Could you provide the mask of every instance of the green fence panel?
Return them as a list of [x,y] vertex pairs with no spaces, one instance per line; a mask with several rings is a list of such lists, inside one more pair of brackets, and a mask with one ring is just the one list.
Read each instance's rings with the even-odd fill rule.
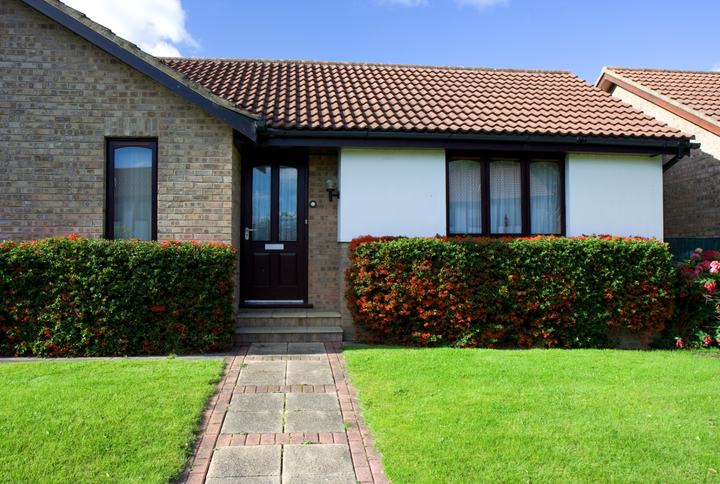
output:
[[720,250],[720,238],[667,238],[663,240],[669,245],[669,251],[674,257],[674,261],[679,262],[683,261],[689,258],[692,253],[698,248],[704,249],[702,251],[713,250]]

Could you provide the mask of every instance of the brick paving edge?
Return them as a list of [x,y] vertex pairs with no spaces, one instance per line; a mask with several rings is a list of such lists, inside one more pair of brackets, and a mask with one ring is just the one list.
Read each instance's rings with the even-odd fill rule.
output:
[[325,342],[326,347],[338,393],[343,419],[350,424],[346,431],[347,438],[350,448],[353,465],[357,481],[363,484],[389,484],[382,463],[381,455],[374,444],[374,440],[362,417],[361,409],[356,396],[356,391],[350,382],[346,363],[342,355],[341,342]]
[[176,484],[203,484],[209,467],[213,452],[219,438],[226,411],[239,377],[241,367],[250,345],[249,343],[242,343],[235,346],[225,359],[225,366],[222,377],[216,386],[215,392],[209,399],[200,424],[200,431],[193,445],[193,451],[186,466]]
[[[386,484],[390,482],[385,475],[380,454],[375,446],[372,436],[364,423],[354,387],[350,384],[347,371],[347,365],[343,357],[340,342],[325,342],[327,357],[295,357],[298,359],[329,360],[335,385],[318,386],[252,387],[238,387],[237,382],[244,361],[257,361],[261,358],[246,356],[251,343],[239,343],[226,358],[224,375],[216,386],[216,393],[209,399],[200,425],[201,430],[193,445],[193,452],[188,461],[187,465],[176,484],[204,484],[214,449],[217,447],[245,445],[281,445],[293,441],[304,441],[317,444],[336,443],[347,443],[350,449],[354,471],[358,482],[362,484]],[[287,393],[324,393],[337,392],[343,418],[349,425],[345,433],[339,432],[328,434],[309,433],[301,434],[220,434],[227,409],[234,393],[263,393],[283,390]]]

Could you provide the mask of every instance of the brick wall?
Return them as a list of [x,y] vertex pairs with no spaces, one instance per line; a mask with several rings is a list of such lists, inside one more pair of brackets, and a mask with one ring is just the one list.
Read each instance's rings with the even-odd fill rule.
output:
[[233,211],[233,133],[230,127],[42,15],[15,0],[0,0],[0,239],[26,240],[77,233],[90,239],[104,235],[106,139],[118,137],[149,137],[158,139],[158,239],[233,242],[237,235],[232,233]]
[[339,287],[342,289],[339,295],[339,310],[341,313],[341,323],[344,333],[343,340],[353,340],[355,335],[352,316],[347,306],[347,300],[344,296],[344,293],[346,286],[344,275],[345,270],[351,266],[351,262],[348,256],[350,252],[349,247],[350,243],[344,242],[338,244],[339,275]]
[[223,203],[225,209],[231,206],[231,242],[234,248],[238,251],[237,255],[238,257],[234,279],[235,285],[235,291],[234,296],[236,301],[240,301],[240,256],[241,238],[243,235],[241,228],[241,155],[237,148],[233,145],[232,158],[232,201]]
[[[709,238],[720,237],[720,173],[720,160],[701,150],[692,150],[691,156],[682,159],[675,165],[664,173],[663,179],[664,211],[664,238]],[[666,156],[665,161],[671,157]]]
[[308,207],[308,220],[309,239],[308,256],[308,298],[316,310],[338,311],[338,299],[342,291],[338,282],[339,265],[337,255],[338,250],[337,233],[337,198],[329,203],[326,181],[328,176],[338,176],[338,159],[337,150],[315,148],[310,150],[309,161],[309,184],[308,201],[315,200],[317,204],[316,208]]

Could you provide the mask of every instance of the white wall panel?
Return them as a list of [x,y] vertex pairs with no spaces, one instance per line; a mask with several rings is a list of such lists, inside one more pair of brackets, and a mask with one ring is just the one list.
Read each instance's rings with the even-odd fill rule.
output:
[[348,242],[361,235],[385,236],[424,236],[445,235],[446,230],[445,163],[445,150],[401,149],[365,149],[343,148],[340,154],[339,173],[340,187],[338,240],[342,242]]
[[663,235],[662,158],[658,156],[588,154],[569,153],[566,164],[566,220],[567,236],[574,236],[600,234],[652,237],[662,240]]

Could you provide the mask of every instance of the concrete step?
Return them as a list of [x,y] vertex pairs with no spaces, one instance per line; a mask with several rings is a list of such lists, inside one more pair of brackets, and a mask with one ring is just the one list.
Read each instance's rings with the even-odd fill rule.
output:
[[298,310],[261,310],[242,312],[237,315],[237,319],[238,327],[299,327],[336,326],[340,325],[341,316],[340,312],[334,311]]
[[339,326],[298,326],[294,327],[282,326],[271,327],[261,326],[238,326],[235,330],[235,341],[243,343],[264,342],[341,342],[343,339],[343,329]]

